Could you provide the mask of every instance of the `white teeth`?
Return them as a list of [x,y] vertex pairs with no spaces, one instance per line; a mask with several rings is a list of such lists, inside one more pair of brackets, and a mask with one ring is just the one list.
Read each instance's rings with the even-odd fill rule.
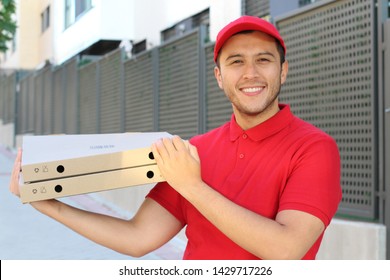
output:
[[262,90],[264,88],[262,87],[258,87],[254,88],[245,88],[241,91],[245,92],[250,93]]

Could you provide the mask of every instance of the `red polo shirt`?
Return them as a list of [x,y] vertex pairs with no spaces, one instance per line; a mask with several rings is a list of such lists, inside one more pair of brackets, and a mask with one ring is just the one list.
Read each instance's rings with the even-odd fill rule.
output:
[[[202,177],[205,183],[236,203],[263,216],[274,219],[279,211],[288,209],[306,212],[318,217],[327,226],[336,212],[341,198],[340,177],[340,160],[337,146],[334,140],[324,132],[296,117],[291,112],[289,106],[281,105],[281,110],[269,120],[255,127],[245,131],[238,126],[233,115],[231,121],[220,127],[205,134],[197,136],[191,139],[191,143],[197,147],[201,162]],[[200,214],[193,206],[166,183],[158,183],[147,196],[158,202],[180,221],[183,225],[187,225],[186,232],[188,241],[183,259],[258,259],[254,255],[244,250],[229,239]],[[322,239],[322,235],[307,253],[303,259],[314,259],[319,248]]]

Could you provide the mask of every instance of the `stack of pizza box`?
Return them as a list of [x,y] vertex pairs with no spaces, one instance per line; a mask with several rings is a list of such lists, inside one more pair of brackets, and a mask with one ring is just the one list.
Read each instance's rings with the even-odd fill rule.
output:
[[23,203],[88,193],[134,186],[155,184],[164,180],[160,173],[151,150],[151,144],[162,137],[172,137],[168,132],[149,132],[147,133],[125,133],[103,134],[23,136],[22,151],[21,194],[21,199]]

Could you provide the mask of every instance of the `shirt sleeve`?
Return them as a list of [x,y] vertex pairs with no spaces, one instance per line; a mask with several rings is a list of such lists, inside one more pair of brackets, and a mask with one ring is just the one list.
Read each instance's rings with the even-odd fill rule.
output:
[[288,181],[281,195],[279,211],[290,209],[291,210],[298,210],[306,212],[315,216],[322,220],[327,227],[337,210],[342,196],[340,182],[340,157],[336,143],[331,137],[322,135],[319,137],[308,140],[294,156],[293,163]]
[[184,198],[177,192],[166,182],[161,182],[156,185],[147,195],[146,197],[153,199],[168,211],[175,217],[184,225],[186,224],[186,221],[182,206]]

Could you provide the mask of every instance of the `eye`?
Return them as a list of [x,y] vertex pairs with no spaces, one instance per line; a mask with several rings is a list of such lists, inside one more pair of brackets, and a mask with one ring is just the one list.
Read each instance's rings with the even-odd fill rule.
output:
[[239,64],[243,63],[243,61],[239,59],[235,59],[237,60],[233,60],[232,59],[231,64]]
[[266,58],[260,58],[259,57],[258,62],[263,63],[270,62],[270,59]]

